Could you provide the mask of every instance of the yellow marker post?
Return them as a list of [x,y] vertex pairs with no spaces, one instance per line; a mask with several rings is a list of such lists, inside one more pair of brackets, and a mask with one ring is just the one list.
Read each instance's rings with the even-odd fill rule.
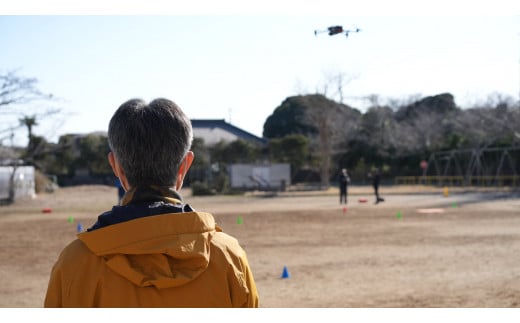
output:
[[448,197],[449,193],[448,191],[448,187],[446,186],[445,185],[443,192],[444,197]]

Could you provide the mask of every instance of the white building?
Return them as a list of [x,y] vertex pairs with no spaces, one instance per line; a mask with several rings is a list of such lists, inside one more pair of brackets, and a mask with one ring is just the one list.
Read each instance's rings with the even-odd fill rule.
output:
[[290,171],[290,164],[284,163],[279,163],[275,164],[265,165],[243,164],[234,164],[229,167],[230,179],[230,187],[238,189],[248,189],[269,190],[267,191],[276,190],[285,191],[286,187],[291,184]]
[[14,170],[14,199],[25,197],[30,197],[32,198],[36,196],[35,189],[35,170],[33,166],[0,166],[0,200],[7,200],[9,197],[10,179]]

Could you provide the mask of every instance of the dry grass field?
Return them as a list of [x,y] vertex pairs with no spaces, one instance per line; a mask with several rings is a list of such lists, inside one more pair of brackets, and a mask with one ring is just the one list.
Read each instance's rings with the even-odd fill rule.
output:
[[[185,201],[196,209],[211,212],[224,231],[238,238],[248,255],[260,296],[260,306],[264,308],[373,308],[377,307],[404,308],[412,307],[431,308],[499,308],[520,307],[520,194],[506,190],[485,192],[453,190],[444,198],[441,188],[409,187],[382,187],[380,191],[387,201],[374,206],[371,187],[352,187],[349,191],[349,203],[346,209],[339,205],[338,191],[286,193],[270,196],[263,195],[192,197],[189,190],[182,191]],[[50,270],[61,249],[75,237],[78,223],[86,228],[95,222],[97,215],[111,207],[117,199],[116,188],[104,186],[82,186],[71,188],[62,188],[51,194],[42,194],[31,200],[19,201],[13,205],[0,207],[0,308],[38,308],[42,306]],[[288,268],[289,278],[281,278],[284,266]],[[439,213],[421,213],[420,209],[433,209]],[[43,208],[52,208],[52,213],[42,213]],[[360,203],[358,198],[367,198],[368,202]]]

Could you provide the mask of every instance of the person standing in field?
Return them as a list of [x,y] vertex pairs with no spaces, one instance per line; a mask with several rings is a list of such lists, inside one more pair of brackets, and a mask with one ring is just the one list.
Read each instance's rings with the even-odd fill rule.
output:
[[189,205],[184,203],[179,193],[185,176],[193,161],[194,155],[190,149],[193,137],[191,122],[175,103],[167,99],[160,98],[147,103],[139,99],[130,100],[122,104],[115,112],[109,123],[108,138],[110,149],[108,160],[115,174],[120,180],[126,192],[121,202],[110,210],[98,216],[97,222],[63,249],[52,269],[44,302],[44,307],[163,307],[183,307],[198,308],[221,307],[259,307],[259,297],[246,253],[235,238],[223,232],[210,213],[196,211]]
[[343,168],[339,175],[339,181],[338,179],[339,184],[340,196],[340,204],[347,204],[348,188],[349,182],[350,184],[350,178],[348,174],[347,169]]
[[378,204],[379,202],[383,202],[385,201],[384,198],[380,197],[379,193],[379,189],[381,177],[379,168],[376,168],[373,174],[371,173],[369,173],[369,177],[373,178],[372,179],[372,184],[374,191],[374,192],[376,199],[374,203],[374,204]]

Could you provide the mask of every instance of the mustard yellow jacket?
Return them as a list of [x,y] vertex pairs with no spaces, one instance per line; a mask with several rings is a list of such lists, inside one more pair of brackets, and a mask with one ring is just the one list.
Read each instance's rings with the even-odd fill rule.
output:
[[45,307],[239,307],[259,307],[259,301],[256,287],[246,254],[235,238],[224,233],[216,224],[211,213],[193,212],[169,213],[134,219],[82,233],[62,251],[52,270],[44,303]]

